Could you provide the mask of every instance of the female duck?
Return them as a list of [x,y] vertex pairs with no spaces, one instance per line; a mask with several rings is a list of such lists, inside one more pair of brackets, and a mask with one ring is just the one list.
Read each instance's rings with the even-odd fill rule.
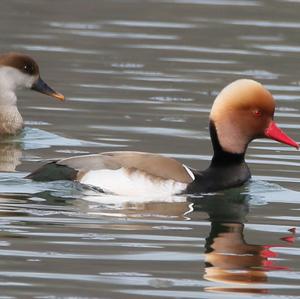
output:
[[273,120],[275,105],[272,95],[258,82],[246,79],[242,79],[234,82],[223,89],[214,102],[210,115],[209,127],[214,153],[209,168],[201,171],[190,168],[173,159],[156,154],[141,152],[108,152],[97,154],[72,157],[46,164],[28,176],[28,178],[41,181],[54,180],[73,180],[100,188],[103,192],[124,195],[160,195],[164,196],[174,194],[211,192],[241,185],[251,177],[250,171],[244,159],[247,146],[253,139],[266,137],[286,144],[298,148],[298,144],[279,129]]
[[41,78],[39,72],[39,68],[36,62],[30,57],[23,54],[13,53],[9,53],[0,56],[0,136],[7,135],[14,135],[20,132],[23,127],[23,120],[17,108],[17,101],[16,90],[20,88],[25,88],[34,90],[64,101],[63,95],[52,90]]

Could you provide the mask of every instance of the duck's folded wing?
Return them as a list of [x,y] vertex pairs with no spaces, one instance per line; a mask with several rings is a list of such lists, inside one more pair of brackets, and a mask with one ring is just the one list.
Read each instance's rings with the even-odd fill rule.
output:
[[187,184],[192,182],[194,178],[192,172],[185,166],[176,160],[156,154],[139,152],[126,152],[107,152],[99,154],[80,156],[68,158],[46,164],[26,177],[38,181],[61,180],[78,180],[88,173],[88,172],[102,170],[115,170],[122,169],[131,172],[138,171],[143,173],[148,176],[155,177],[167,180],[172,180]]

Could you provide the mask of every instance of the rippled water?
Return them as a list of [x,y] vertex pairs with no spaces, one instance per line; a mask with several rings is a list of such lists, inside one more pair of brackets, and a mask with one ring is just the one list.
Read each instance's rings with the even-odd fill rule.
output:
[[0,52],[14,51],[25,52],[33,56],[40,64],[42,76],[52,87],[66,95],[67,99],[64,104],[32,92],[19,92],[19,105],[26,122],[26,129],[21,136],[0,141],[0,298],[280,298],[300,298],[300,250],[298,241],[300,200],[299,152],[269,140],[260,140],[251,144],[247,157],[253,176],[252,181],[244,187],[195,198],[176,197],[160,199],[131,198],[99,195],[95,190],[67,182],[34,183],[22,177],[46,160],[78,154],[123,149],[156,152],[180,159],[186,164],[201,169],[207,166],[211,153],[207,122],[212,101],[221,88],[235,79],[244,77],[258,79],[273,93],[277,101],[276,119],[289,135],[299,141],[300,92],[299,75],[299,1],[277,0],[238,1],[222,0],[116,0],[90,1],[2,0],[0,12]]

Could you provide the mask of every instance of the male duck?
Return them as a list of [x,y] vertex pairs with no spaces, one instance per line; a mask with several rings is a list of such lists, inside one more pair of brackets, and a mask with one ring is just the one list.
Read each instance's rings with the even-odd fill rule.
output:
[[26,177],[39,181],[56,180],[71,180],[90,185],[100,188],[103,192],[121,195],[170,195],[175,194],[211,192],[241,185],[251,177],[250,171],[244,159],[247,146],[253,139],[265,137],[284,143],[298,149],[298,144],[279,129],[273,119],[275,104],[272,94],[258,82],[247,79],[241,79],[230,84],[223,89],[214,101],[210,115],[209,127],[214,153],[209,167],[203,171],[193,169],[173,159],[152,153],[128,151],[118,152],[107,152],[96,154],[71,157],[46,164]]

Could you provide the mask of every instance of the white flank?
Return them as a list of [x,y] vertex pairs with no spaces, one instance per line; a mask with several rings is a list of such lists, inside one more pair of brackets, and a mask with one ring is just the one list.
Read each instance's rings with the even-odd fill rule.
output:
[[185,190],[187,184],[179,182],[169,179],[170,180],[165,180],[158,178],[152,178],[151,176],[147,176],[144,172],[138,171],[129,172],[124,169],[125,168],[121,168],[117,170],[109,170],[107,169],[90,171],[85,174],[80,180],[81,183],[94,186],[101,188],[104,192],[111,193],[119,195],[138,196],[166,196],[179,193]]

